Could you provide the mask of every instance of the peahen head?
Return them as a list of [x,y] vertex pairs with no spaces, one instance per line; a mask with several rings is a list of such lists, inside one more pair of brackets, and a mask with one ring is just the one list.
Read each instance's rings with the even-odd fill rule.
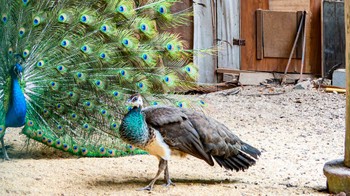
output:
[[23,70],[22,66],[20,64],[16,63],[13,67],[11,71],[10,69],[11,76],[15,79],[16,78],[20,80],[22,80],[22,76]]
[[127,104],[132,106],[133,107],[142,108],[143,104],[143,102],[142,98],[140,94],[135,94],[133,95],[127,100]]

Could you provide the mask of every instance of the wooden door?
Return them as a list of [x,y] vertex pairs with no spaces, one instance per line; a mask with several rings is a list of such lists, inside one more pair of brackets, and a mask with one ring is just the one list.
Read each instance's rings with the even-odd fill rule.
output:
[[231,1],[223,0],[219,0],[216,5],[217,17],[217,39],[219,43],[220,47],[218,54],[218,62],[217,64],[218,68],[224,68],[236,70],[240,69],[240,45],[233,45],[233,40],[236,39],[236,40],[240,38],[240,0],[229,0]]

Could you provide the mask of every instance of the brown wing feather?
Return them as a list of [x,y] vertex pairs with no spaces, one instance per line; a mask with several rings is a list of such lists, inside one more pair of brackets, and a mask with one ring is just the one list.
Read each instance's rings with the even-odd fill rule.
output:
[[171,123],[180,122],[187,119],[187,117],[180,109],[171,107],[154,106],[150,106],[142,110],[142,112],[147,115],[145,115],[146,119],[146,122],[154,126],[160,126]]
[[164,142],[172,149],[178,150],[185,153],[196,157],[205,160],[210,166],[214,165],[212,157],[206,152],[200,139],[200,137],[196,130],[193,127],[187,116],[181,110],[177,108],[167,107],[148,107],[142,111],[146,117],[146,121],[149,126],[153,127],[159,131],[164,139]]
[[189,119],[196,130],[200,137],[205,150],[208,153],[214,158],[219,165],[227,169],[239,171],[240,170],[244,170],[255,164],[257,158],[261,154],[259,150],[242,141],[234,134],[227,127],[221,123],[215,120],[198,113],[188,110],[181,110]]
[[223,156],[227,157],[239,154],[239,151],[244,143],[224,125],[221,123],[211,118],[205,116],[196,112],[188,110],[181,110],[189,119],[198,133],[207,152],[214,156]]

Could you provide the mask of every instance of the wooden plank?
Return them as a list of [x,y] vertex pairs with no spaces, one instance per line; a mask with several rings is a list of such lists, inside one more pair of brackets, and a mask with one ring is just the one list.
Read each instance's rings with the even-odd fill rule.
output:
[[346,106],[346,120],[345,118],[346,124],[345,143],[345,147],[344,164],[348,167],[350,167],[350,93],[349,95],[350,89],[350,2],[347,0],[344,7],[346,15],[345,21],[346,35],[345,39],[346,43],[345,56],[346,54],[346,71],[347,83]]
[[[215,28],[216,30],[216,25],[214,24],[215,18],[215,3],[211,0],[204,0],[200,2],[203,3],[207,6],[205,7],[197,5],[194,6],[194,50],[199,50],[211,48],[215,45],[216,33]],[[198,83],[213,83],[217,82],[216,77],[215,71],[217,66],[217,60],[215,55],[200,54],[199,56],[194,56],[194,62],[199,68],[199,76]]]
[[307,25],[309,30],[307,33],[306,54],[305,58],[306,66],[304,71],[307,73],[320,74],[321,74],[321,19],[321,10],[322,0],[310,0],[310,9],[308,15]]
[[[264,53],[264,57],[289,58],[291,50],[296,36],[298,20],[297,22],[297,12],[273,11],[263,11],[263,33]],[[294,59],[296,56],[296,52],[293,55]]]
[[241,47],[241,70],[258,70],[258,67],[262,67],[262,66],[259,60],[257,63],[256,56],[256,20],[255,11],[258,9],[268,9],[268,5],[269,1],[267,0],[242,0],[241,3],[241,38],[247,41],[245,47]]
[[309,8],[310,6],[310,1],[315,1],[313,0],[288,0],[290,1],[282,0],[269,0],[269,9],[273,11],[302,11],[306,9],[304,8]]
[[242,70],[232,69],[222,68],[218,68],[216,71],[216,73],[222,74],[229,73],[233,74],[246,73],[250,73],[255,71],[248,71]]
[[[300,37],[297,44],[296,51],[296,58],[302,58],[302,36],[300,36]],[[297,22],[297,26],[299,27],[301,20],[303,12],[304,11],[297,11],[297,16],[296,14],[297,18],[296,20]],[[304,30],[306,29],[302,29],[301,34],[302,35],[304,34]]]
[[233,39],[240,39],[240,33],[239,29],[240,27],[239,0],[229,0],[231,1],[223,0],[218,0],[216,8],[217,10],[217,39],[222,41],[220,46],[220,50],[218,52],[218,67],[228,68],[235,69],[240,69],[240,46],[230,45]]
[[264,49],[263,44],[263,11],[261,9],[257,9],[259,10],[256,10],[256,20],[257,28],[256,26],[257,36],[257,42],[256,55],[258,60],[262,60],[263,58]]

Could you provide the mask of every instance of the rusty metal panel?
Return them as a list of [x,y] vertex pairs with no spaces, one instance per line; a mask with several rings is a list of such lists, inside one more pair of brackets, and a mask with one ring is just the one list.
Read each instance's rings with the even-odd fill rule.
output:
[[[344,2],[338,1],[333,1],[325,0],[323,3],[323,39],[322,37],[323,45],[323,58],[322,75],[329,78],[331,77],[331,72],[333,67],[335,68],[345,68],[345,31],[344,8]],[[339,65],[336,67],[334,66]]]

